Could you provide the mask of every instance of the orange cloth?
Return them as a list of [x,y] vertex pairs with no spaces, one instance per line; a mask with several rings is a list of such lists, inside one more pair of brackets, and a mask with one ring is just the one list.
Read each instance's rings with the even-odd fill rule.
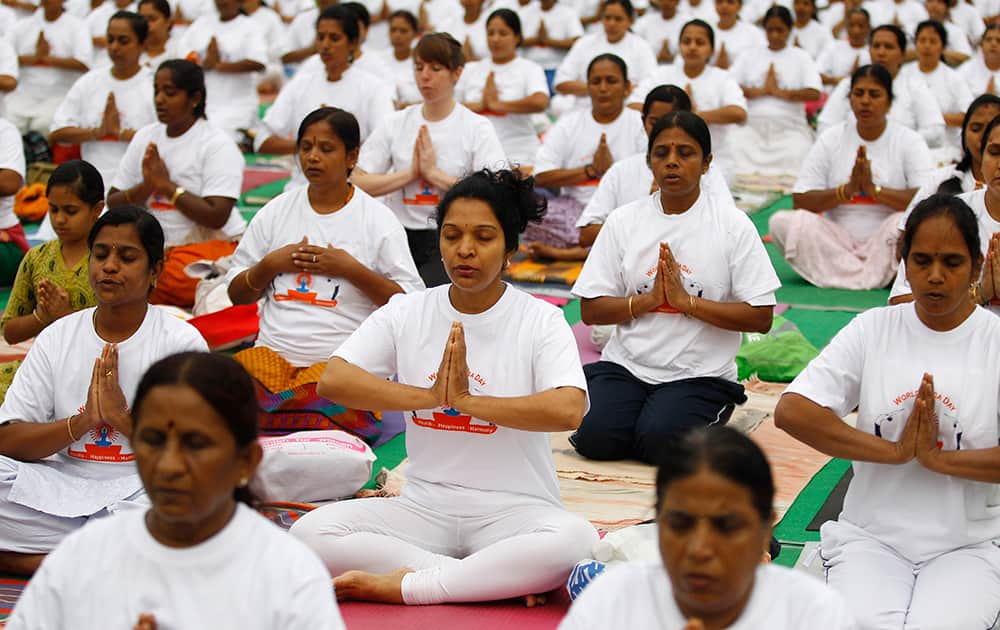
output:
[[215,260],[233,254],[237,246],[236,242],[211,240],[203,242],[174,247],[167,250],[163,269],[156,287],[150,296],[150,302],[154,304],[166,304],[184,307],[190,307],[194,304],[196,287],[200,279],[191,277],[185,273],[185,269],[189,264],[202,260]]
[[39,221],[44,218],[48,210],[48,204],[46,194],[46,186],[41,183],[35,183],[23,187],[16,193],[14,211],[16,216],[27,221]]
[[243,366],[251,376],[257,380],[271,392],[279,392],[311,383],[318,383],[327,363],[318,363],[308,367],[300,368],[292,365],[276,352],[269,348],[261,346],[257,346],[239,352],[232,357]]

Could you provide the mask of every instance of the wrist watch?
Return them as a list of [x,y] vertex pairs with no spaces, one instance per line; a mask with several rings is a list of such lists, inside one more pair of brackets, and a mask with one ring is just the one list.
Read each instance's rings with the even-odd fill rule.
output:
[[176,203],[179,197],[185,193],[186,189],[182,187],[178,186],[175,189],[175,190],[170,199],[170,204],[176,207]]
[[882,187],[879,185],[874,185],[873,192],[873,199],[878,200],[880,196],[882,191]]

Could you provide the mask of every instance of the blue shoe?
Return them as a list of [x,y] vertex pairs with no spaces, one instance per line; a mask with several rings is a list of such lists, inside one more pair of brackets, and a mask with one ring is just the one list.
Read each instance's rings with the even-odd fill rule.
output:
[[606,569],[606,564],[595,560],[584,560],[577,563],[573,569],[567,581],[567,591],[571,600],[575,600],[589,583],[591,582]]

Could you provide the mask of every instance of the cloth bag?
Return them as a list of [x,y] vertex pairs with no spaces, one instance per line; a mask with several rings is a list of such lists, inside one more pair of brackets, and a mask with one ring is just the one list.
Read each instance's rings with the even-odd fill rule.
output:
[[250,485],[250,489],[258,499],[267,502],[293,502],[312,503],[338,500],[352,496],[369,481],[375,456],[370,447],[360,438],[341,430],[323,430],[293,433],[285,436],[259,438],[263,451],[263,458]]
[[771,331],[765,334],[753,333],[743,333],[741,347],[736,356],[739,380],[744,380],[755,375],[761,380],[772,382],[791,382],[819,352],[802,334],[794,323],[781,317],[774,317]]

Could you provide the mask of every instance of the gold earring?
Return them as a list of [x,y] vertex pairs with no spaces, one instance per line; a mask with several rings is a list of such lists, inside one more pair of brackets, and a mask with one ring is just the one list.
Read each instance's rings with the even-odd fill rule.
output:
[[969,293],[972,300],[975,304],[980,304],[979,293],[979,287],[977,283],[970,283],[969,289]]
[[247,477],[242,477],[239,483],[239,487],[245,487],[248,485],[248,481],[249,481]]

